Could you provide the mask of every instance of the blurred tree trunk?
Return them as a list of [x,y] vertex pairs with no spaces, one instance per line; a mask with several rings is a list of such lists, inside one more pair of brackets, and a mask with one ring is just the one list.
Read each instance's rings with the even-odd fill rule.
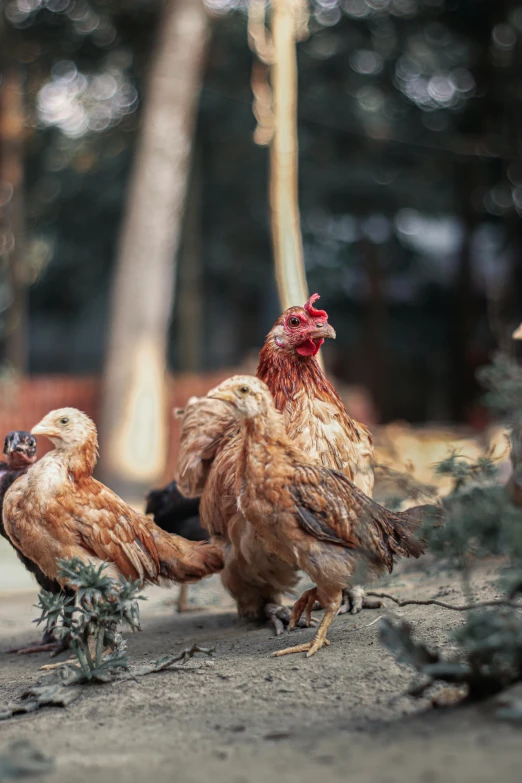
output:
[[203,316],[202,247],[200,165],[197,150],[194,151],[186,203],[183,242],[180,250],[177,292],[176,325],[176,340],[179,369],[184,372],[198,372],[202,365],[203,331]]
[[27,304],[26,281],[23,246],[24,230],[23,168],[24,94],[24,86],[21,70],[2,59],[1,68],[0,101],[0,257],[9,291],[9,303],[5,320],[4,361],[18,374],[24,373],[27,365]]
[[282,310],[295,305],[302,306],[309,296],[304,263],[298,200],[298,148],[297,125],[297,60],[296,56],[297,16],[302,10],[302,0],[272,0],[272,11],[273,62],[271,68],[271,82],[273,94],[274,127],[271,145],[270,172],[270,203],[276,276]]
[[[254,96],[254,111],[258,124],[254,137],[258,144],[270,144],[269,204],[271,216],[271,229],[276,279],[280,303],[283,310],[291,306],[302,306],[309,296],[305,269],[298,197],[298,135],[297,120],[298,78],[296,42],[308,37],[309,8],[307,0],[271,0],[271,36],[265,25],[267,0],[252,0],[249,4],[249,43],[261,62],[269,66],[271,92],[263,78],[264,69],[254,66],[252,74],[252,88]],[[318,354],[317,361],[323,366],[322,354]]]
[[160,20],[143,115],[143,123],[130,184],[128,203],[123,223],[113,289],[112,312],[105,372],[102,420],[101,469],[104,479],[117,491],[137,498],[161,476],[167,452],[167,403],[165,378],[167,343],[173,298],[176,253],[179,244],[191,150],[194,121],[202,75],[207,32],[207,19],[201,0],[166,0]]

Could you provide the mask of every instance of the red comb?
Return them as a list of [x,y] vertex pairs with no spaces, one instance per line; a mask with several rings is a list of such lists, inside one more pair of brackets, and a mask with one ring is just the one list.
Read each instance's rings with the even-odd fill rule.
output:
[[314,302],[318,300],[320,296],[317,292],[311,296],[304,306],[304,308],[310,316],[315,317],[319,317],[323,318],[327,320],[328,318],[326,311],[322,310],[315,309],[313,306]]

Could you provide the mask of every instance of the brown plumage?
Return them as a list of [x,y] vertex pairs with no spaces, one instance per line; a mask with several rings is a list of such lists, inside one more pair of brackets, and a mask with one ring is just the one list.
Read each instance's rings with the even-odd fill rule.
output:
[[[222,402],[205,398],[191,398],[184,413],[180,454],[175,477],[183,493],[192,496],[202,493],[200,509],[202,523],[212,535],[226,541],[225,567],[222,574],[223,583],[236,600],[239,615],[260,620],[267,614],[271,617],[275,608],[285,620],[285,613],[279,608],[282,594],[292,589],[297,581],[297,571],[274,553],[268,553],[260,547],[247,520],[238,508],[235,493],[235,476],[242,443],[238,422]],[[283,418],[289,438],[308,455],[317,459],[324,465],[342,471],[368,495],[373,487],[373,446],[370,433],[365,426],[354,421],[322,371],[315,357],[326,338],[335,338],[335,332],[328,322],[327,313],[312,306],[319,296],[315,293],[304,307],[291,307],[278,318],[267,337],[261,353],[257,374],[267,385]]]
[[283,416],[276,410],[273,399],[266,385],[258,379],[248,376],[235,376],[209,392],[209,398],[227,402],[241,422],[242,445],[236,476],[236,493],[240,509],[252,528],[259,547],[283,560],[294,569],[303,569],[316,584],[316,588],[305,593],[293,609],[291,627],[295,624],[306,607],[308,615],[317,598],[325,610],[325,615],[312,643],[289,649],[283,652],[307,651],[310,656],[326,643],[326,632],[341,603],[343,589],[349,587],[358,557],[364,556],[375,570],[391,569],[398,556],[419,556],[423,550],[422,543],[412,535],[425,514],[426,506],[399,513],[389,511],[369,498],[342,473],[325,467],[301,451],[288,437]]
[[97,433],[93,422],[84,414],[76,409],[66,408],[49,413],[33,430],[33,434],[44,435],[53,441],[56,448],[28,470],[10,489],[4,498],[3,521],[7,535],[22,553],[36,563],[46,575],[63,583],[58,574],[58,559],[78,557],[85,561],[109,563],[109,573],[148,583],[158,583],[163,579],[182,583],[196,581],[221,569],[222,559],[219,547],[201,542],[190,542],[161,530],[146,516],[136,512],[112,491],[91,476],[97,459]]
[[[372,494],[374,483],[373,460],[373,442],[369,429],[351,417],[339,396],[326,377],[315,357],[326,337],[335,337],[335,332],[327,322],[328,317],[325,311],[315,309],[312,304],[319,297],[316,293],[303,308],[295,307],[286,310],[275,323],[267,337],[261,352],[256,375],[266,383],[274,398],[276,407],[283,415],[287,432],[293,443],[326,466],[344,472],[367,496]],[[292,326],[292,319],[299,320],[299,326]]]

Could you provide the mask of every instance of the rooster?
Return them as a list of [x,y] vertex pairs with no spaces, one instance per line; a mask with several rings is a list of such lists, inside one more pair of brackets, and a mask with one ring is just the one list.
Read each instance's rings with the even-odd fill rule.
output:
[[[146,498],[147,503],[145,513],[152,515],[155,523],[163,530],[169,533],[179,535],[190,541],[206,541],[210,538],[207,530],[201,526],[199,514],[199,498],[186,498],[179,490],[177,484],[173,481],[162,489],[150,491]],[[188,600],[188,585],[184,584],[180,588],[177,606],[179,613],[190,610]]]
[[33,435],[47,436],[56,447],[33,466],[9,489],[4,498],[3,521],[7,536],[23,555],[36,563],[46,576],[64,585],[66,581],[59,571],[59,560],[78,557],[85,562],[108,565],[107,573],[111,576],[158,584],[164,580],[182,583],[196,581],[221,569],[223,560],[218,546],[201,542],[190,542],[178,536],[169,535],[156,526],[149,518],[136,512],[114,493],[91,476],[97,460],[98,445],[96,427],[88,416],[72,407],[51,411],[32,431]]
[[239,506],[252,528],[258,547],[282,560],[295,570],[303,569],[317,586],[301,595],[292,610],[290,629],[294,627],[305,610],[309,623],[312,609],[317,599],[326,612],[312,642],[281,650],[276,655],[304,652],[310,657],[328,643],[326,633],[342,602],[343,589],[348,588],[358,557],[365,556],[377,572],[387,568],[390,572],[397,556],[418,557],[423,551],[422,543],[412,535],[430,507],[419,507],[398,513],[389,511],[370,499],[343,473],[323,466],[319,461],[300,450],[288,436],[284,418],[275,407],[273,398],[266,384],[252,376],[235,376],[209,392],[208,397],[229,404],[241,423],[241,446],[236,475],[236,493]]
[[[12,431],[5,437],[3,453],[7,458],[7,462],[0,462],[0,534],[8,540],[1,517],[4,498],[6,492],[17,479],[24,474],[37,459],[37,447],[36,438],[27,431]],[[18,557],[24,566],[34,577],[43,590],[57,594],[61,591],[61,586],[57,581],[47,577],[35,562],[24,555],[17,547],[13,546]],[[47,651],[57,654],[68,646],[67,640],[56,641],[50,633],[45,633],[42,642],[7,651],[12,653],[25,654]],[[72,600],[74,595],[71,590],[66,590],[69,599]]]
[[[181,491],[190,497],[202,493],[200,510],[202,522],[212,536],[222,538],[226,544],[225,565],[222,582],[236,600],[239,615],[251,619],[269,618],[279,634],[290,618],[289,610],[281,605],[281,595],[291,590],[297,582],[297,572],[283,560],[259,547],[250,525],[237,506],[235,491],[235,474],[242,443],[237,420],[227,408],[216,400],[191,398],[184,412],[180,449],[176,474]],[[328,467],[340,470],[368,495],[373,487],[373,446],[370,433],[365,426],[354,421],[319,366],[316,357],[325,339],[335,338],[335,331],[328,322],[327,312],[313,307],[319,296],[315,293],[303,307],[290,307],[278,318],[268,335],[260,355],[257,376],[266,383],[283,418],[290,439],[306,452]],[[357,612],[363,605],[363,592],[360,588],[349,596],[348,606]]]
[[336,333],[328,323],[327,312],[313,307],[320,295],[313,294],[303,308],[293,307],[285,311],[276,322],[269,333],[262,348],[256,376],[266,383],[273,396],[277,408],[283,415],[288,436],[296,446],[325,465],[345,473],[366,495],[371,496],[374,484],[372,437],[367,427],[351,418],[338,394],[327,379],[315,357],[326,338],[336,338]]

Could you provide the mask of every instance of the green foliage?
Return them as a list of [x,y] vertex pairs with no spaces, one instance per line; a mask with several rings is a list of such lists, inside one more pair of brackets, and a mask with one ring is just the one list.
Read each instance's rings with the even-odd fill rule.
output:
[[485,399],[486,403],[499,414],[506,415],[511,421],[520,419],[522,415],[522,366],[503,353],[497,353],[494,358],[492,363],[478,372],[478,377],[484,387],[488,390]]
[[448,476],[452,478],[454,483],[453,491],[457,492],[473,481],[485,481],[494,479],[497,471],[494,461],[490,455],[486,454],[475,461],[462,455],[459,455],[457,451],[452,451],[447,457],[435,466],[435,474],[443,476]]
[[59,639],[68,637],[79,664],[71,667],[70,682],[108,682],[119,669],[127,669],[126,643],[117,628],[122,624],[134,631],[140,631],[138,601],[144,599],[139,593],[141,583],[128,581],[121,577],[117,580],[105,575],[106,565],[97,566],[87,564],[78,558],[67,561],[60,561],[60,576],[67,579],[70,585],[77,590],[76,604],[72,605],[65,596],[41,592],[39,606],[41,613],[38,623],[45,623],[46,631],[51,632]]
[[[452,633],[458,652],[448,659],[439,650],[430,650],[415,640],[411,626],[405,622],[383,621],[381,628],[381,642],[394,653],[398,661],[413,666],[422,676],[422,683],[414,683],[409,694],[419,696],[437,680],[466,686],[468,698],[479,699],[499,692],[522,679],[522,603],[517,609],[512,602],[522,591],[522,509],[514,505],[505,487],[494,483],[496,468],[493,455],[489,453],[475,461],[452,453],[436,467],[437,473],[453,479],[453,489],[444,502],[445,515],[444,524],[437,526],[428,520],[421,531],[428,550],[438,562],[459,569],[463,579],[464,591],[469,594],[473,567],[482,557],[500,557],[499,586],[506,606],[485,608],[471,598],[471,607],[464,624]],[[512,424],[522,421],[522,368],[503,355],[498,355],[491,366],[481,373],[481,379],[488,389],[488,404],[505,415]],[[504,710],[503,717],[507,718],[510,710]]]
[[133,631],[140,631],[138,600],[147,600],[140,594],[141,584],[122,578],[115,579],[105,574],[107,565],[96,566],[75,558],[59,561],[59,574],[77,591],[74,604],[65,594],[54,595],[45,591],[40,591],[38,607],[41,613],[36,622],[45,625],[45,630],[61,640],[67,638],[76,657],[76,662],[68,662],[56,681],[32,687],[22,694],[21,700],[0,708],[0,722],[16,715],[33,712],[45,706],[66,707],[80,697],[82,685],[107,683],[119,679],[128,679],[181,667],[196,654],[211,656],[215,650],[194,645],[174,655],[165,655],[155,661],[135,666],[130,670],[126,643],[118,629],[125,626]]
[[409,696],[420,697],[437,681],[466,687],[468,699],[479,700],[500,692],[506,687],[522,678],[522,641],[520,615],[495,611],[480,612],[476,610],[468,616],[466,624],[452,636],[465,647],[451,657],[445,658],[439,650],[430,650],[427,646],[415,639],[412,626],[404,620],[400,621],[384,618],[379,628],[381,643],[390,650],[398,662],[413,666],[423,679],[414,681],[408,689]]

